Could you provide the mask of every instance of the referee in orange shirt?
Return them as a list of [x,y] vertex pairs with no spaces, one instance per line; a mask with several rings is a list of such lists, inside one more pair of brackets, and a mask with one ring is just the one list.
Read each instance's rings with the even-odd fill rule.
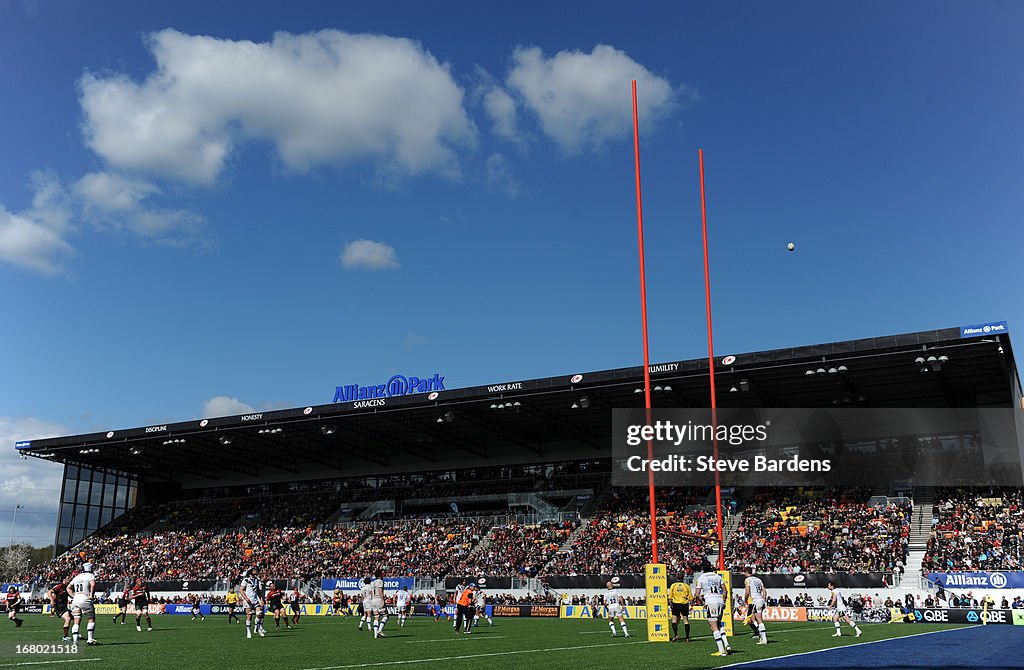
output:
[[471,583],[460,593],[456,601],[457,611],[455,626],[455,631],[458,633],[463,621],[466,634],[471,634],[471,629],[473,617],[472,607],[475,593],[477,587],[475,583]]

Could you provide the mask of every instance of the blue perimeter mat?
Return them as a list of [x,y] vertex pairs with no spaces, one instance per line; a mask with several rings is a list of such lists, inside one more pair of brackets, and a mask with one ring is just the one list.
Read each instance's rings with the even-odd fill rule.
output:
[[763,669],[803,669],[826,668],[830,670],[859,669],[948,670],[995,670],[1024,668],[1024,627],[1004,625],[989,625],[933,632],[925,635],[892,639],[876,642],[726,666],[748,670]]

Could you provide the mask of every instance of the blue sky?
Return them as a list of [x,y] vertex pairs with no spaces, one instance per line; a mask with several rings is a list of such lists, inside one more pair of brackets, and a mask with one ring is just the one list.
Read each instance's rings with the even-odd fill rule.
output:
[[327,403],[340,383],[375,383],[394,373],[443,374],[454,387],[638,364],[641,356],[629,79],[638,78],[652,360],[691,358],[706,353],[696,148],[705,148],[717,351],[721,354],[1007,319],[1012,328],[1024,321],[1017,296],[1024,193],[1024,7],[1015,3],[523,3],[415,2],[279,4],[150,3],[0,0],[0,298],[4,383],[0,388],[0,533],[16,501],[38,494],[18,522],[18,535],[39,545],[52,536],[51,496],[60,474],[11,459],[13,440],[195,418],[210,412]]

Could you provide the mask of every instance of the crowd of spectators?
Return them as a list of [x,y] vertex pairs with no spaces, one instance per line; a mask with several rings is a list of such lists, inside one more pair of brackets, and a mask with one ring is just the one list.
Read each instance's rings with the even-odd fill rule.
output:
[[101,570],[104,579],[121,580],[140,578],[151,580],[171,577],[177,566],[182,565],[205,544],[214,539],[212,531],[168,531],[157,534],[144,536],[130,534],[94,536],[83,541],[71,552],[65,554],[36,569],[34,573],[23,576],[22,581],[30,583],[49,583],[68,579],[79,570],[83,561],[90,561]]
[[[543,569],[543,574],[572,575],[642,573],[651,556],[651,525],[647,489],[624,488],[612,490],[595,515],[584,521],[572,544],[557,554]],[[667,489],[659,489],[655,499],[658,525],[666,530],[658,535],[659,560],[667,565],[669,572],[678,572],[688,569],[716,550],[712,539],[718,520],[713,510],[693,509],[689,512],[680,511],[704,501],[708,491],[701,489]]]
[[808,490],[776,488],[756,493],[744,511],[742,518],[726,548],[727,563],[734,568],[751,565],[760,573],[842,572],[890,572],[905,564],[911,524],[911,508],[893,503],[877,506],[867,505],[870,492],[864,489],[845,490],[829,489]]
[[922,565],[923,572],[987,571],[1024,570],[1024,500],[1021,489],[992,489],[985,491],[958,489],[939,489],[933,511],[933,526]]
[[[206,499],[195,502],[138,508],[68,552],[20,579],[38,584],[69,578],[85,559],[95,563],[104,580],[144,579],[148,581],[233,578],[249,566],[268,577],[308,580],[382,572],[390,576],[486,575],[490,576],[605,575],[640,573],[649,560],[651,531],[646,488],[614,488],[607,491],[592,514],[584,519],[524,523],[520,520],[453,514],[434,518],[413,517],[323,526],[338,501],[323,491],[284,492],[256,491],[248,498]],[[863,489],[757,489],[745,496],[743,514],[724,552],[732,569],[750,565],[761,573],[834,572],[899,572],[905,564],[911,519],[910,508],[891,502],[869,506],[870,491]],[[1020,489],[984,491],[940,489],[923,571],[1024,570],[1024,500]],[[662,488],[656,493],[660,559],[674,575],[717,553],[716,520],[708,489]],[[587,472],[550,473],[548,480],[577,480]],[[447,484],[433,482],[440,493]]]
[[472,575],[477,574],[498,577],[519,575],[524,576],[535,576],[566,541],[578,525],[578,521],[548,521],[540,524],[525,524],[513,523],[492,528],[486,539],[456,570],[457,574]]
[[436,520],[399,520],[373,523],[358,552],[353,551],[338,557],[340,574],[361,575],[379,571],[389,576],[431,576],[439,578],[452,573],[455,568],[464,564],[477,544],[481,541],[493,524],[488,519],[467,518],[451,518]]

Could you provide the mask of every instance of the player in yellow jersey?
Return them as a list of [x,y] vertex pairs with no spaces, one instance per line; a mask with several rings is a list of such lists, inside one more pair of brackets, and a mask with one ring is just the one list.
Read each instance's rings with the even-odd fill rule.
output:
[[678,633],[680,619],[682,619],[684,627],[685,642],[690,642],[689,608],[693,596],[691,588],[684,580],[684,576],[680,575],[677,580],[670,586],[669,597],[671,608],[673,637],[672,641],[676,642],[680,640]]
[[225,601],[228,611],[228,624],[232,623],[232,620],[239,622],[242,620],[235,614],[239,598],[233,587],[230,587],[229,590],[225,596]]

